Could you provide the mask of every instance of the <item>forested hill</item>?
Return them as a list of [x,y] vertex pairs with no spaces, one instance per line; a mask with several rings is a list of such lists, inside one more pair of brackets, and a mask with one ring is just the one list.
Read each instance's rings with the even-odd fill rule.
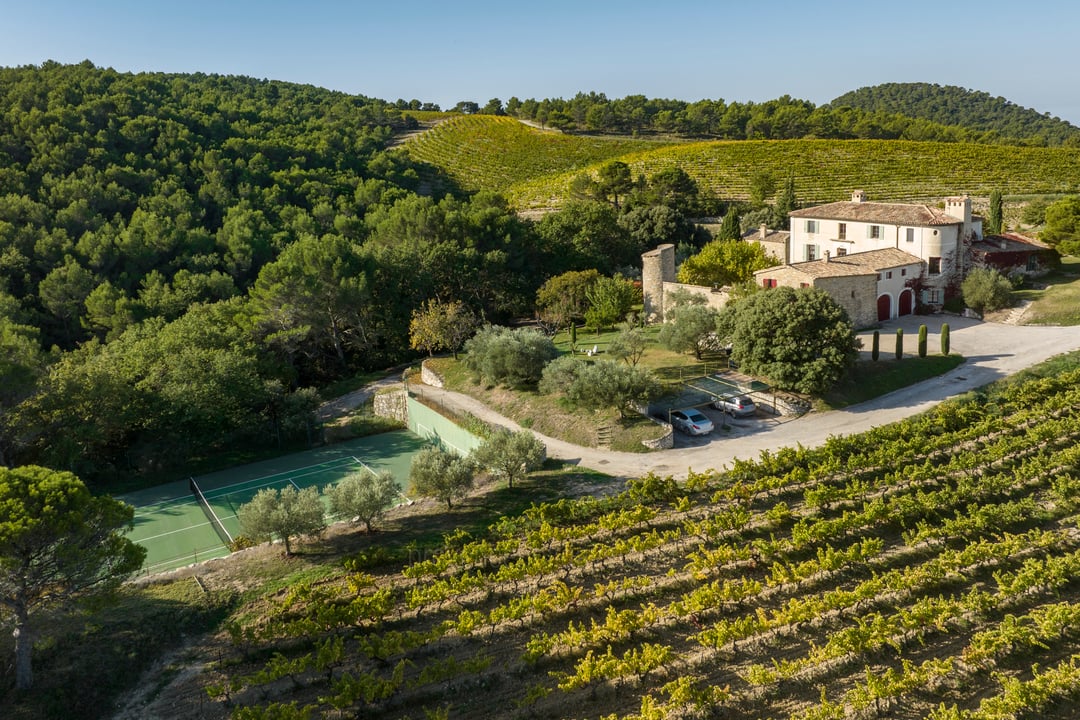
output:
[[[811,102],[786,96],[763,102],[727,102],[721,99],[689,102],[636,95],[612,99],[601,93],[577,93],[570,99],[509,99],[504,107],[499,99],[493,99],[483,108],[463,108],[464,112],[504,114],[567,132],[586,133],[678,136],[711,139],[736,140],[841,139],[895,139],[942,142],[969,142],[991,144],[1059,145],[1074,137],[1058,128],[1055,133],[1044,131],[1042,127],[1010,122],[1005,129],[991,129],[978,124],[957,121],[955,117],[942,120],[906,113],[901,106],[863,107],[838,100],[829,105],[816,106]],[[1045,124],[1048,120],[1036,115]]]
[[526,311],[535,293],[537,259],[525,224],[496,195],[435,199],[417,194],[419,177],[441,179],[386,143],[397,130],[415,123],[386,102],[288,83],[212,75],[126,74],[85,64],[51,64],[0,70],[0,464],[33,462],[76,471],[90,481],[178,466],[221,448],[245,448],[306,438],[317,386],[410,357],[408,330],[411,313],[430,299],[464,302],[476,313],[495,320]]
[[849,92],[833,100],[829,105],[834,108],[850,107],[869,112],[895,113],[947,126],[960,126],[971,130],[996,134],[1003,138],[1030,138],[1034,144],[1060,145],[1065,144],[1080,145],[1080,128],[1056,117],[1017,105],[1004,98],[956,86],[944,86],[927,83],[886,83]]

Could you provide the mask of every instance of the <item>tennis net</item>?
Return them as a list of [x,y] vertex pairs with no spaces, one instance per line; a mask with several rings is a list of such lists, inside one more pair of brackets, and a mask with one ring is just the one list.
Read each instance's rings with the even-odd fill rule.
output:
[[189,480],[189,486],[191,491],[196,498],[218,536],[226,547],[231,549],[233,539],[225,528],[208,502],[205,496],[196,483],[192,476]]

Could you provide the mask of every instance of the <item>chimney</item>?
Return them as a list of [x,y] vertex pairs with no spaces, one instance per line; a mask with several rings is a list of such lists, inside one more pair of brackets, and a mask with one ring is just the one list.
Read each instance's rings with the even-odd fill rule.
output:
[[761,223],[759,230],[759,236],[760,240],[764,241],[767,237],[768,233],[767,225],[765,223]]
[[852,202],[859,203],[866,202],[866,195],[865,191],[861,190],[854,190],[852,193]]
[[825,250],[823,254],[823,259],[825,263],[829,263],[831,254],[830,250]]

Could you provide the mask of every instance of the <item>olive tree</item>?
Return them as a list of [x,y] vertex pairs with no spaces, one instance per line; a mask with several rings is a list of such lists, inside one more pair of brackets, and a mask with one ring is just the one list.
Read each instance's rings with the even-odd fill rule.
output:
[[340,517],[351,518],[364,522],[366,531],[371,534],[374,521],[382,517],[400,495],[396,481],[390,471],[383,471],[376,473],[364,470],[349,475],[326,489],[325,493],[329,500],[331,512]]
[[299,490],[290,485],[280,489],[268,488],[259,491],[251,501],[239,507],[237,513],[243,532],[253,540],[264,541],[279,538],[284,543],[286,556],[291,555],[291,539],[295,537],[317,537],[326,527],[323,509],[317,488],[310,487]]
[[990,312],[1007,307],[1011,304],[1012,287],[1008,279],[996,270],[985,268],[975,268],[968,275],[961,284],[961,290],[964,301],[967,306],[979,312]]
[[37,466],[23,466],[11,469],[0,467],[0,603],[14,618],[16,688],[28,690],[33,684],[32,653],[35,633],[34,616],[38,611],[88,598],[114,588],[141,567],[147,551],[123,535],[132,525],[134,512],[131,506],[107,496],[93,496],[82,481],[73,474]]
[[546,447],[534,434],[526,430],[515,432],[502,429],[495,432],[479,447],[473,452],[472,458],[475,463],[488,469],[494,477],[507,480],[508,487],[512,488],[515,480],[521,480],[531,472],[540,468],[546,457]]
[[431,446],[422,450],[413,458],[410,468],[410,480],[412,494],[434,498],[447,504],[447,510],[451,509],[453,500],[465,497],[474,484],[474,470],[472,462],[435,446]]
[[488,325],[477,332],[465,345],[464,364],[475,380],[514,388],[535,385],[539,380],[544,366],[559,354],[552,340],[532,328],[510,328]]

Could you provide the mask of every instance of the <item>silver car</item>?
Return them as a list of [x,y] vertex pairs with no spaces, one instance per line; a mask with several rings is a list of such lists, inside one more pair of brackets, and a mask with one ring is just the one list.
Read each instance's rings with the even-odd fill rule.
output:
[[671,424],[677,429],[689,435],[705,435],[711,433],[714,428],[712,421],[699,411],[692,408],[675,410],[670,413]]
[[715,400],[712,407],[726,412],[735,417],[748,417],[754,415],[757,409],[755,404],[747,395],[734,397],[722,398]]

